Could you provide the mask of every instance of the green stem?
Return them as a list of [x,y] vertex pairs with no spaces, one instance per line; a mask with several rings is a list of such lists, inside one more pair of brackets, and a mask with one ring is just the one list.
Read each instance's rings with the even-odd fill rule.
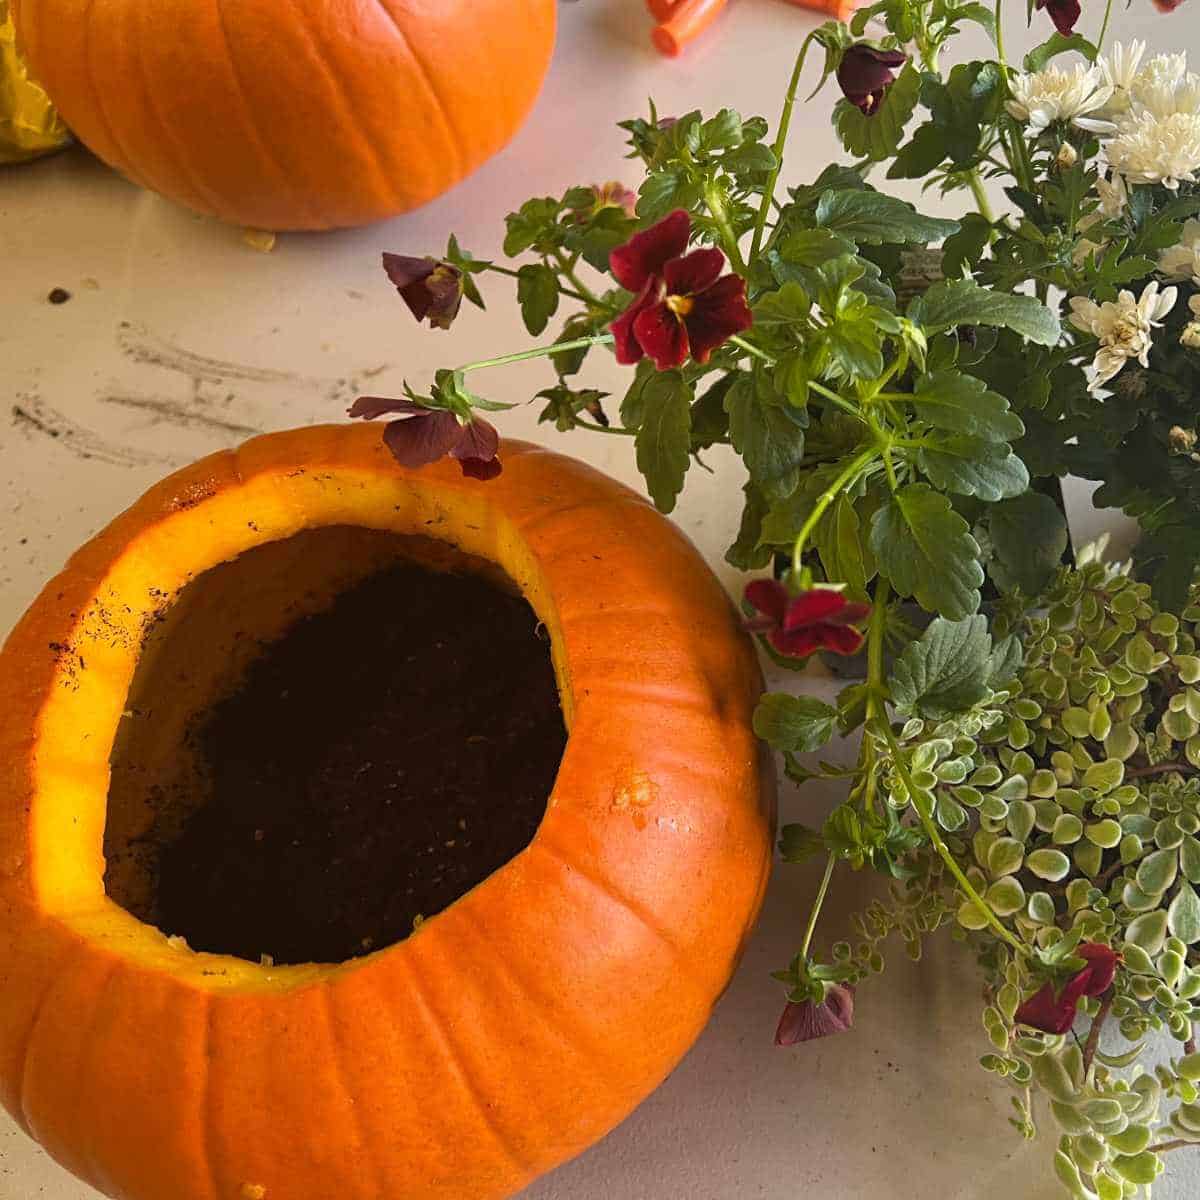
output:
[[614,435],[621,435],[635,437],[638,431],[618,426],[606,426],[576,417],[575,421],[576,427],[595,432]]
[[741,255],[736,234],[730,221],[724,198],[721,194],[719,185],[710,181],[704,188],[704,200],[709,212],[720,231],[724,249],[736,272],[744,277],[747,273],[747,266]]
[[1112,8],[1113,0],[1107,0],[1102,26],[1096,42],[1097,55],[1102,50],[1109,26]]
[[863,421],[863,416],[861,410],[836,392],[817,381],[809,380],[809,388],[858,420]]
[[967,175],[967,181],[974,197],[979,214],[990,223],[994,222],[994,215],[981,178],[977,168],[971,170]]
[[804,550],[808,538],[828,508],[857,477],[879,454],[877,447],[872,446],[863,451],[848,464],[829,487],[818,499],[812,511],[799,531],[795,542],[792,559],[792,571],[798,573],[801,569]]
[[[885,702],[884,661],[888,608],[891,591],[889,581],[881,576],[876,584],[867,636],[868,640],[868,662],[866,708],[868,721],[886,716],[883,706]],[[870,749],[874,744],[870,738],[862,738],[862,756],[867,759],[864,795],[864,805],[868,810],[874,808],[879,764],[878,755]]]
[[775,158],[775,165],[771,171],[765,187],[762,203],[756,220],[750,253],[750,262],[755,261],[762,244],[766,223],[783,163],[783,156],[803,68],[808,50],[813,40],[811,33],[803,43],[796,59],[777,130],[776,138],[772,148]]
[[729,343],[736,346],[748,354],[772,366],[776,365],[777,360],[768,353],[737,335],[733,335],[728,338]]
[[596,307],[602,307],[601,301],[579,278],[575,270],[575,266],[578,261],[578,256],[569,262],[560,251],[554,251],[554,260],[563,276],[571,282],[586,302]]
[[998,61],[1003,70],[1007,70],[1007,65],[1002,22],[1003,18],[1003,0],[995,0],[995,37]]
[[485,368],[552,356],[574,350],[604,344],[610,344],[615,340],[611,333],[583,337],[569,341],[555,343],[490,359],[477,361],[458,368],[461,372],[465,373]]
[[910,797],[910,801],[920,820],[930,841],[966,897],[979,908],[1000,938],[1019,954],[1025,955],[1025,947],[1000,921],[987,903],[978,893],[959,866],[944,841],[931,815],[924,812],[915,799],[917,791],[899,745],[886,718],[877,723],[876,728],[882,731],[891,751],[894,765]]
[[801,959],[807,960],[808,953],[819,917],[820,912],[826,897],[836,863],[835,857],[831,854],[827,858],[824,874],[812,906],[802,944],[799,952]]

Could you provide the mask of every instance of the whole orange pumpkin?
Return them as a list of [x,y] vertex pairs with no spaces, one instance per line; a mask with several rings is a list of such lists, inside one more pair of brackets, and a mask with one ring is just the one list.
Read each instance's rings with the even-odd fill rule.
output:
[[532,107],[548,66],[554,39],[557,0],[171,0],[18,0],[16,11],[18,40],[38,78],[73,131],[93,152],[134,181],[203,213],[266,230],[317,229],[364,224],[414,208],[445,192],[507,143]]
[[[336,426],[265,436],[173,475],[79,551],[20,621],[0,655],[0,1101],[68,1169],[121,1200],[470,1200],[505,1197],[601,1137],[662,1081],[700,1032],[732,972],[762,899],[771,857],[773,795],[749,722],[762,679],[725,593],[686,539],[637,495],[582,464],[516,441],[503,445],[504,473],[492,483],[466,479],[449,462],[412,472],[396,467],[373,428]],[[548,630],[569,740],[544,818],[530,846],[399,944],[341,964],[278,967],[194,952],[123,910],[106,894],[104,853],[110,759],[147,634],[190,581],[245,552],[335,526],[423,536],[497,566],[520,588]]]

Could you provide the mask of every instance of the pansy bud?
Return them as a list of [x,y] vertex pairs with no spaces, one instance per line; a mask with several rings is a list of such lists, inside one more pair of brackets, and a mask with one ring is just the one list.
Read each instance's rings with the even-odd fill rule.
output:
[[837,72],[837,80],[847,100],[869,116],[877,111],[888,89],[895,80],[894,69],[906,63],[906,55],[898,50],[881,50],[864,43],[859,43],[846,50]]
[[386,273],[417,320],[428,320],[432,328],[449,329],[458,313],[464,294],[462,270],[450,263],[427,257],[421,258],[400,255],[384,252],[383,263]]

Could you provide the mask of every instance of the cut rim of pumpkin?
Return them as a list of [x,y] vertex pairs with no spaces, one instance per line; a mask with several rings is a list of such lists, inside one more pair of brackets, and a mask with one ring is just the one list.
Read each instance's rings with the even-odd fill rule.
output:
[[125,911],[196,949],[266,964],[344,963],[397,943],[483,882],[529,845],[542,820],[564,748],[561,713],[547,645],[536,634],[537,618],[511,579],[494,564],[427,537],[334,524],[258,546],[195,577],[161,613],[143,643],[112,753],[105,832],[106,892]]
[[[570,735],[575,707],[560,625],[546,577],[525,541],[503,513],[488,503],[486,489],[448,489],[418,476],[399,476],[382,461],[378,470],[334,463],[320,469],[267,470],[189,503],[143,529],[109,564],[78,613],[70,643],[55,644],[55,685],[38,718],[31,875],[39,907],[91,943],[103,943],[120,956],[191,979],[206,990],[287,990],[355,969],[402,946],[402,942],[339,964],[263,965],[230,956],[198,953],[131,915],[106,893],[104,845],[110,759],[147,635],[188,585],[207,571],[259,547],[326,526],[345,526],[427,538],[494,565],[516,585],[547,630],[564,722]],[[529,846],[487,878],[494,879],[529,851]],[[421,929],[437,926],[435,915]]]

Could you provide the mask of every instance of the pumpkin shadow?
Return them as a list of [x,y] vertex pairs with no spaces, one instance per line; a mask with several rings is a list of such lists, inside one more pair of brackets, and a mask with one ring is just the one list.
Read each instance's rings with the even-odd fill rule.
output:
[[[917,1193],[985,1200],[1051,1200],[1059,1194],[1050,1165],[1055,1135],[1047,1127],[1041,1140],[1028,1146],[1008,1124],[1009,1092],[976,1064],[988,1047],[980,1022],[980,981],[969,951],[943,934],[929,942],[922,962],[910,963],[899,943],[888,942],[886,974],[859,987],[855,1027],[844,1035],[789,1049],[775,1048],[772,1035],[785,998],[769,972],[786,965],[797,947],[822,865],[777,866],[763,914],[741,966],[704,1035],[665,1084],[604,1142],[525,1190],[521,1200],[625,1200],[690,1196],[715,1200],[819,1194],[847,1198],[908,1200]],[[883,880],[871,873],[837,873],[818,936],[823,945],[851,934],[850,915],[883,891]],[[840,797],[837,787],[817,783],[783,789],[781,819],[817,824]]]

